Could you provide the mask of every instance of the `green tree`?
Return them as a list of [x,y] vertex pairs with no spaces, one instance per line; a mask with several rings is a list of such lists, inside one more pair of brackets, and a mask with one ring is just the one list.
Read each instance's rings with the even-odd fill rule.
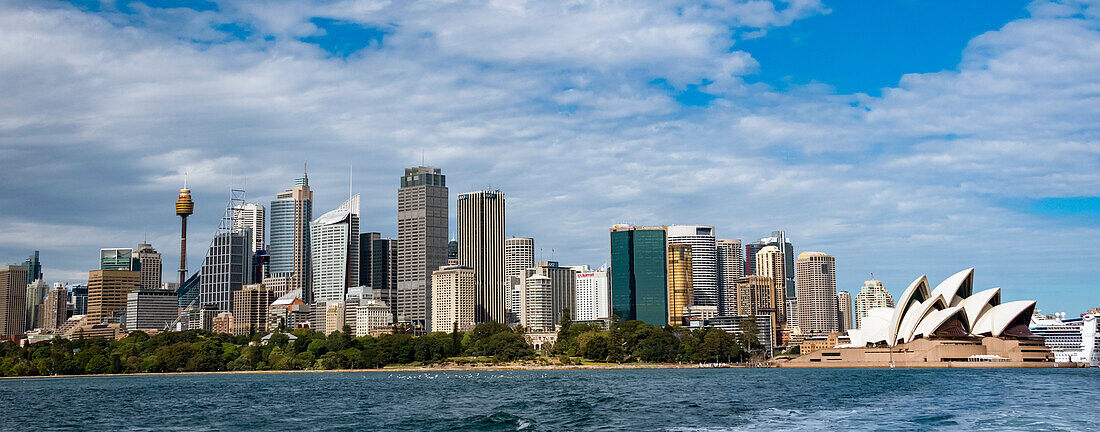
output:
[[101,354],[97,354],[89,360],[85,368],[85,372],[89,374],[103,374],[108,372],[110,368],[110,363],[107,357]]

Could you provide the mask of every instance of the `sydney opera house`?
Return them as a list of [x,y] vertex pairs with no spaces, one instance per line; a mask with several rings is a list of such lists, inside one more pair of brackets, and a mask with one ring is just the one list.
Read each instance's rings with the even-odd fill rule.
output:
[[1041,339],[1032,336],[1028,329],[1036,301],[1013,301],[1002,304],[999,287],[973,293],[973,268],[952,275],[931,290],[926,276],[921,276],[909,285],[893,308],[872,308],[861,321],[861,328],[849,330],[847,338],[840,337],[835,347],[812,352],[789,361],[781,366],[954,367],[979,366],[1054,367],[1053,356]]

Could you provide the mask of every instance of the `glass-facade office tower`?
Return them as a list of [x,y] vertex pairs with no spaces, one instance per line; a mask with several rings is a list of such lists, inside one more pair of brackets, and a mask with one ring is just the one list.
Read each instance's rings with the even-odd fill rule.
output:
[[359,233],[359,247],[360,251],[359,256],[359,275],[358,286],[373,287],[373,274],[374,276],[373,241],[381,239],[380,233],[376,232]]
[[309,301],[311,279],[309,224],[312,220],[312,203],[313,195],[308,183],[308,176],[304,174],[301,178],[297,179],[293,188],[278,194],[275,200],[270,203],[270,244],[268,248],[269,264],[269,275],[275,277],[287,277],[286,292],[299,291],[305,301]]
[[26,283],[29,284],[36,280],[43,280],[42,266],[40,259],[40,253],[36,250],[23,262],[23,266],[27,268]]
[[618,316],[621,321],[638,320],[654,325],[661,326],[667,324],[667,278],[666,239],[665,228],[660,226],[639,226],[617,225],[610,229],[612,313]]
[[505,323],[505,210],[505,197],[500,191],[490,191],[486,190],[460,194],[457,201],[458,211],[457,232],[459,265],[472,268],[476,274],[475,319],[478,323],[492,321]]
[[691,258],[693,303],[688,305],[707,306],[718,306],[719,276],[716,245],[715,230],[712,226],[674,225],[666,227],[668,245],[679,244],[690,246],[690,254]]
[[693,251],[690,245],[674,243],[669,243],[668,248],[668,325],[681,325],[683,320],[684,308],[693,305]]
[[397,315],[398,292],[397,288],[398,250],[398,242],[394,239],[385,238],[372,241],[372,278],[371,285],[375,299],[385,304],[390,310],[391,323],[393,317]]
[[246,228],[240,232],[222,232],[215,235],[203,263],[199,276],[199,307],[214,309],[222,311],[231,311],[233,293],[239,290],[245,285],[251,283],[251,269],[250,230]]
[[430,279],[431,273],[447,263],[447,253],[449,234],[449,196],[445,177],[439,168],[421,166],[406,169],[398,190],[398,267],[397,271],[398,309],[398,319],[410,322],[417,331],[426,331],[430,325],[431,304]]
[[819,252],[802,252],[796,260],[796,270],[799,289],[798,302],[799,326],[803,335],[825,335],[838,331],[835,257]]
[[338,302],[345,302],[349,289],[359,286],[360,259],[359,212],[359,195],[355,195],[336,209],[323,215],[310,225],[310,233],[313,301]]
[[100,250],[100,270],[123,270],[127,271],[134,270],[139,270],[140,263],[136,263],[133,258],[133,250],[128,248],[110,248]]

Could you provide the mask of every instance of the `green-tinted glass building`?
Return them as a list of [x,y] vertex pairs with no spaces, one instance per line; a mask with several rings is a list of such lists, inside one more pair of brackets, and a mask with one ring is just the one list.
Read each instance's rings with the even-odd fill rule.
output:
[[621,321],[638,320],[654,325],[663,326],[668,322],[666,235],[664,227],[656,226],[645,227],[617,225],[611,228],[610,236],[611,248],[611,273],[612,313],[618,316]]

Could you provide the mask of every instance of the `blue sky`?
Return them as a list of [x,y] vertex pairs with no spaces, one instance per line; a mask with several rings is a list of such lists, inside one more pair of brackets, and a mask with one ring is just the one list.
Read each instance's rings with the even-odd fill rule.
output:
[[397,179],[403,168],[425,160],[444,169],[454,194],[492,185],[507,193],[509,234],[534,236],[541,256],[572,264],[600,265],[608,261],[607,228],[615,223],[716,225],[720,237],[752,240],[784,228],[798,251],[820,250],[837,256],[838,288],[855,292],[872,271],[895,295],[921,273],[936,281],[964,268],[975,267],[978,287],[1002,286],[1006,299],[1037,299],[1041,310],[1077,313],[1100,304],[1097,270],[1100,204],[1100,7],[1089,1],[832,2],[828,1],[463,1],[450,2],[205,0],[83,1],[0,3],[0,142],[0,155],[10,168],[0,172],[0,262],[16,262],[40,248],[50,281],[84,279],[101,247],[132,247],[146,238],[174,263],[179,236],[171,205],[187,171],[197,203],[189,257],[201,257],[233,186],[248,189],[249,200],[264,203],[290,185],[308,159],[318,214],[335,207],[346,197],[349,164],[355,168],[354,186],[363,196],[363,229],[394,236]]

